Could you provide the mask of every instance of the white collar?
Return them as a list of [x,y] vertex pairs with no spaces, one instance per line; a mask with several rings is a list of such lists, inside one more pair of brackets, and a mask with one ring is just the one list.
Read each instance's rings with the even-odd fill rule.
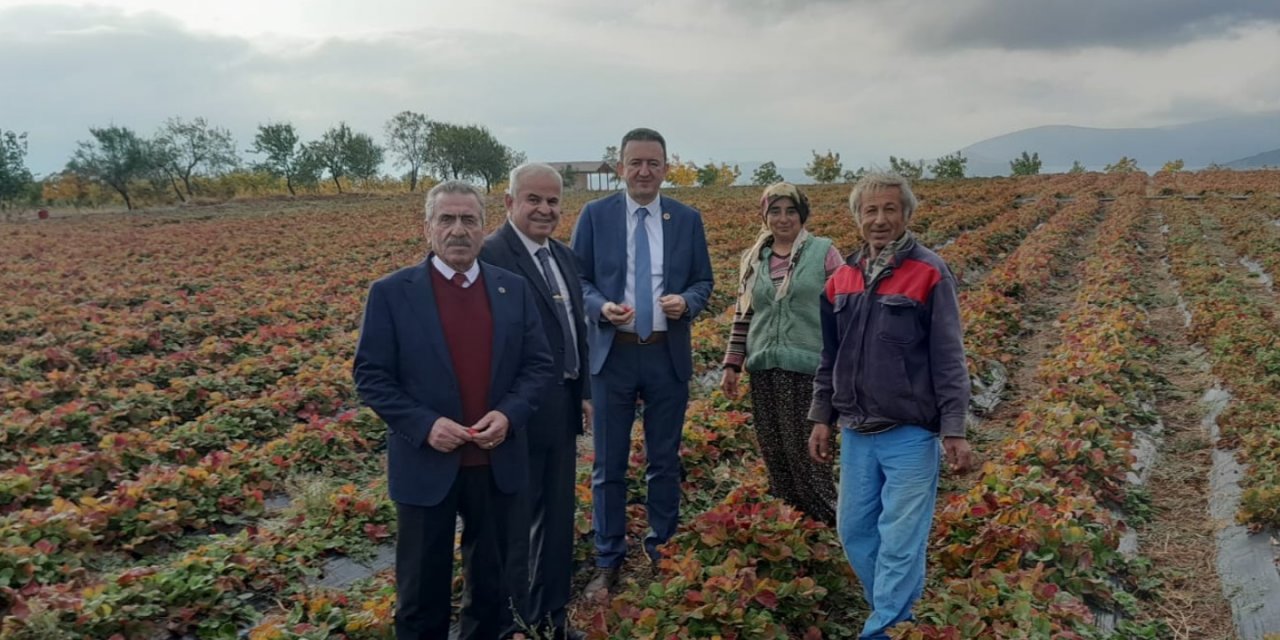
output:
[[641,205],[634,200],[627,191],[624,190],[624,194],[628,216],[634,216],[637,210],[643,207],[647,210],[651,217],[661,211],[661,194],[657,195],[653,201],[646,205]]
[[541,243],[536,242],[525,234],[515,225],[508,219],[508,223],[531,255],[535,255],[539,249],[546,248],[550,251],[550,244],[548,240]]
[[458,272],[446,263],[436,254],[432,253],[431,259],[433,265],[439,273],[449,280],[452,280],[453,276],[458,273],[462,273],[466,280],[466,287],[473,285],[480,273],[479,260],[474,261],[471,267],[466,272]]

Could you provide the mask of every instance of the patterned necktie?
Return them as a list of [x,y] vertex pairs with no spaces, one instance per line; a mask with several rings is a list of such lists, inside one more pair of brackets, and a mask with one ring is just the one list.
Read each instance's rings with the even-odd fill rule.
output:
[[653,300],[652,271],[649,238],[646,222],[649,213],[646,208],[641,207],[636,212],[638,220],[634,234],[635,288],[635,326],[636,332],[641,340],[646,340],[651,336],[653,329]]
[[547,247],[537,249],[536,254],[553,300],[553,306],[562,331],[565,348],[565,375],[570,378],[575,378],[578,373],[579,358],[568,315],[565,305],[567,299],[562,293],[559,287],[552,267],[550,251]]

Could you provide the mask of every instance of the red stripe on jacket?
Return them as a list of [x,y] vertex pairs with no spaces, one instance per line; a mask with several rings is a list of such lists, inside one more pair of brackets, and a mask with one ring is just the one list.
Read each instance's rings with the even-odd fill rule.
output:
[[926,302],[933,288],[942,279],[942,274],[934,267],[925,262],[912,259],[905,259],[895,268],[888,278],[884,280],[875,293],[882,295],[906,295],[922,305]]
[[860,269],[845,264],[840,266],[827,281],[825,291],[828,301],[834,304],[837,295],[862,293],[865,289],[865,285],[863,275]]
[[[895,267],[890,275],[882,281],[875,293],[882,295],[905,295],[922,304],[926,302],[933,288],[942,279],[942,274],[934,267],[923,261],[912,259],[904,259]],[[862,269],[845,264],[838,268],[828,281],[825,292],[829,302],[834,303],[837,295],[841,295],[862,293],[866,289]]]

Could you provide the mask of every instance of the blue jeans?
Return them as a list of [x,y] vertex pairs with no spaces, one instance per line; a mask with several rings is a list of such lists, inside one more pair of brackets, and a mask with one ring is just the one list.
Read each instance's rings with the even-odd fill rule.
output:
[[872,610],[859,637],[864,640],[888,639],[886,630],[895,624],[912,618],[911,607],[920,597],[924,587],[926,550],[936,498],[941,453],[938,435],[919,426],[904,425],[883,433],[866,436],[845,428],[841,437],[839,498],[837,507],[838,530],[847,558],[862,584],[866,600]]

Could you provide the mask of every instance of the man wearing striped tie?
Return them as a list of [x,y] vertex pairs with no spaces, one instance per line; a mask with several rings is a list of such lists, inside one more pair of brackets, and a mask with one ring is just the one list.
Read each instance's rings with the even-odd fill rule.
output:
[[626,553],[626,480],[632,427],[638,401],[643,405],[649,531],[643,542],[648,559],[656,565],[659,546],[675,534],[679,513],[681,473],[679,453],[692,369],[690,325],[707,304],[714,284],[702,218],[697,211],[659,192],[668,170],[665,140],[657,131],[638,127],[622,137],[618,170],[626,185],[626,190],[586,204],[578,220],[570,243],[579,259],[586,310],[594,403],[593,442],[595,448],[592,487],[597,572],[585,591],[592,598],[615,587]]
[[576,260],[569,247],[552,237],[561,219],[563,178],[551,165],[527,162],[511,171],[504,200],[508,221],[487,237],[479,259],[522,275],[535,292],[535,300],[559,376],[543,394],[542,403],[528,424],[529,472],[528,506],[531,523],[528,548],[513,549],[513,574],[517,580],[528,579],[528,603],[521,616],[543,638],[555,640],[582,638],[584,634],[566,627],[566,608],[572,588],[577,437],[591,416],[587,334],[581,285]]

